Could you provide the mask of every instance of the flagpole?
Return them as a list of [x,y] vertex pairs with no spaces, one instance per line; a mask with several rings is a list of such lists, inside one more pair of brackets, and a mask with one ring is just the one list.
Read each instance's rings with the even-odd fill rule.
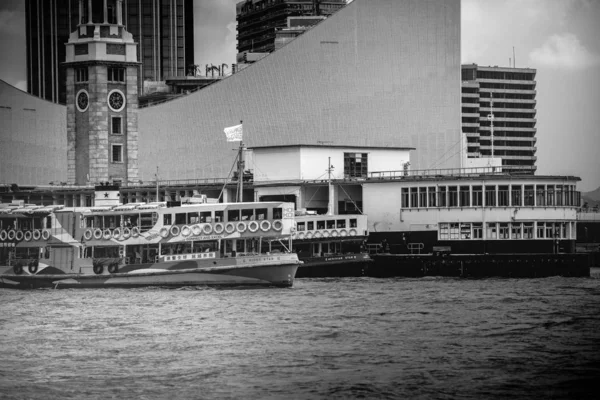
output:
[[[243,202],[243,184],[244,170],[243,147],[243,139],[240,143],[238,159],[238,202]],[[242,125],[244,121],[240,121],[240,125]]]

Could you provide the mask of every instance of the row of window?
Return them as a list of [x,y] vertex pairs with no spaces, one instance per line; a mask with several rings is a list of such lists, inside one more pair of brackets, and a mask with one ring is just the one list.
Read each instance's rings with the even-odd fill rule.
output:
[[331,220],[305,221],[297,222],[297,231],[301,232],[306,231],[332,229],[355,228],[357,227],[357,218],[352,218],[348,220],[344,219]]
[[[125,83],[125,68],[117,67],[107,67],[107,80],[110,82],[116,82]],[[75,83],[81,83],[88,82],[89,78],[89,72],[87,67],[79,67],[75,69]]]
[[492,222],[484,224],[482,223],[439,223],[438,240],[479,240],[483,239],[490,240],[525,239],[575,239],[576,230],[575,227],[575,222],[522,222],[502,223]]
[[455,207],[489,207],[552,206],[580,206],[580,192],[575,190],[575,185],[473,185],[455,186],[412,187],[401,189],[401,208]]

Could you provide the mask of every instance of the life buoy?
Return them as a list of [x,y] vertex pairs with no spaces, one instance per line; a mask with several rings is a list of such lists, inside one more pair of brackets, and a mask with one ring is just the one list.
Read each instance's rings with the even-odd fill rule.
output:
[[272,225],[273,229],[277,231],[281,231],[283,227],[283,224],[281,220],[275,220]]
[[102,238],[102,230],[98,228],[98,229],[95,230],[93,234],[94,238],[94,239],[99,240]]
[[93,233],[91,229],[87,229],[84,234],[85,241],[86,240],[91,240],[93,236]]
[[108,267],[108,272],[112,274],[117,273],[118,271],[119,266],[117,262],[110,264]]
[[260,224],[260,229],[265,232],[271,229],[271,223],[269,221],[265,220],[262,220]]
[[330,232],[328,230],[324,230],[322,233],[323,237],[326,238],[330,236]]
[[243,222],[238,222],[236,226],[236,229],[241,233],[245,232],[247,228],[246,224]]
[[191,230],[189,226],[185,225],[181,228],[181,234],[186,237],[190,235],[191,234]]
[[124,239],[128,239],[131,235],[131,230],[129,228],[125,227],[123,229],[123,237]]
[[110,229],[106,228],[108,229],[105,229],[103,233],[103,237],[105,240],[109,240],[111,238],[112,234],[110,230]]
[[352,236],[356,236],[357,234],[357,233],[356,229],[352,229],[349,231],[349,235]]
[[16,232],[14,230],[10,230],[9,232],[8,230],[7,236],[8,240],[14,240],[15,238]]
[[211,225],[210,224],[206,224],[202,226],[202,232],[206,235],[207,235],[211,234],[213,230]]
[[202,230],[199,225],[193,225],[191,229],[193,234],[193,235],[197,236],[201,235],[202,231]]
[[121,233],[121,232],[120,228],[115,228],[112,233],[113,238],[118,239],[120,239]]
[[256,221],[251,221],[248,225],[248,230],[253,233],[257,231],[259,228],[259,223]]
[[223,233],[224,229],[224,227],[222,223],[216,223],[213,229],[216,234],[220,234]]
[[50,231],[48,229],[44,229],[42,232],[42,239],[45,240],[49,240],[50,238]]
[[33,233],[33,240],[40,240],[41,236],[41,231],[39,230],[34,230]]
[[225,228],[226,233],[230,234],[234,232],[235,230],[235,224],[231,222],[227,222],[229,223],[226,223]]
[[137,238],[139,235],[140,234],[139,229],[138,227],[133,227],[131,230],[131,235],[133,238]]
[[305,234],[305,238],[307,239],[311,239],[313,236],[314,235],[310,232],[308,232]]
[[331,232],[331,237],[337,237],[339,236],[339,232],[335,229],[334,228]]
[[179,227],[180,226],[174,225],[170,227],[170,234],[173,236],[177,236],[179,235],[181,231]]
[[104,269],[103,265],[99,264],[97,264],[93,266],[93,272],[98,275],[102,274]]
[[31,262],[30,264],[29,262],[28,269],[29,273],[34,274],[38,271],[38,264],[35,262]]
[[24,236],[23,231],[19,231],[21,230],[17,231],[16,230],[15,238],[18,242],[19,241],[23,240]]
[[313,236],[316,238],[320,238],[322,237],[322,233],[318,231],[316,232],[315,232]]
[[165,227],[162,227],[159,232],[160,236],[164,238],[168,237],[169,233],[169,229]]
[[13,271],[15,275],[19,275],[22,274],[23,270],[23,268],[21,264],[18,263],[13,266]]
[[348,233],[345,229],[341,229],[340,232],[340,236],[344,237],[348,235]]
[[24,234],[24,239],[27,241],[31,241],[32,237],[32,232],[30,231],[26,231]]
[[5,230],[1,230],[3,231],[0,231],[0,241],[5,241],[7,238],[7,232]]
[[297,238],[301,240],[304,239],[305,235],[304,232],[300,232],[297,234]]

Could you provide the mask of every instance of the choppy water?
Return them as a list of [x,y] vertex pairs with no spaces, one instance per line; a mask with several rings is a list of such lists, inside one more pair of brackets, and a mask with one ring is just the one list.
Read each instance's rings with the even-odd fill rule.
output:
[[538,279],[501,279],[467,280],[446,278],[398,279],[351,278],[347,279],[300,279],[292,289],[229,290],[202,289],[80,290],[0,291],[0,398],[35,399],[90,398],[94,399],[127,398],[153,399],[226,398],[420,398],[425,399],[592,398],[598,393],[600,372],[600,279],[558,278]]

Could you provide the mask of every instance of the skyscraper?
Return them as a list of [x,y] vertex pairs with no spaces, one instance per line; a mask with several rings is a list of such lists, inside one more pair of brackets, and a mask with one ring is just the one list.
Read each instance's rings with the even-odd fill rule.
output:
[[[133,34],[134,41],[138,43],[138,58],[142,63],[139,73],[140,94],[143,89],[143,80],[160,81],[169,76],[178,76],[185,75],[187,65],[194,63],[193,22],[193,0],[86,0],[83,7],[93,7],[106,8],[108,15],[116,9],[117,2],[122,3],[124,10],[123,21],[124,27]],[[66,74],[62,65],[65,61],[65,45],[70,35],[78,26],[79,5],[77,0],[26,0],[27,87],[29,93],[53,102],[66,104]]]
[[503,170],[507,172],[527,173],[532,174],[536,172],[536,92],[535,69],[523,68],[479,66],[475,64],[462,65],[462,128],[467,140],[467,154],[468,158],[489,157],[501,158]]

